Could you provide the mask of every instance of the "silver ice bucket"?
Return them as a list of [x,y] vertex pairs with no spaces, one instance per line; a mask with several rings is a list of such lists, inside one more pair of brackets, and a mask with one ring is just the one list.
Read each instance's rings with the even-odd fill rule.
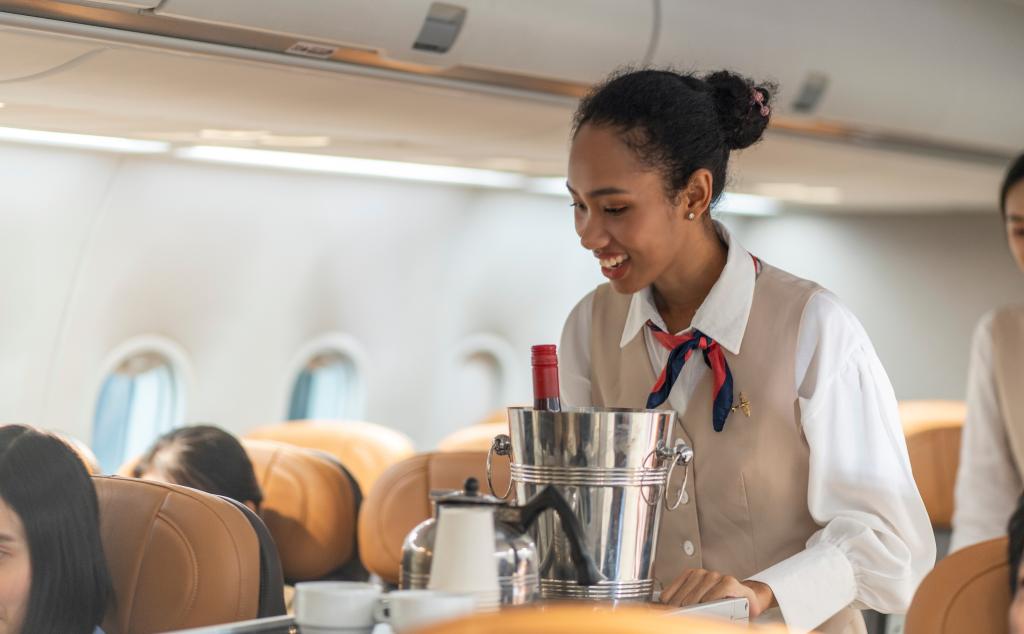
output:
[[514,487],[518,500],[528,500],[547,485],[554,485],[569,503],[583,528],[584,545],[602,573],[603,580],[596,586],[578,586],[567,540],[554,514],[546,511],[537,521],[532,531],[540,559],[541,595],[545,598],[608,600],[651,600],[654,587],[652,573],[661,508],[678,506],[683,490],[670,494],[666,489],[674,468],[688,468],[694,452],[680,439],[675,446],[668,446],[676,414],[670,410],[640,410],[575,408],[559,412],[509,407],[510,436],[498,435],[486,460],[489,481],[493,455],[509,456],[511,480],[508,490],[493,493],[506,498]]

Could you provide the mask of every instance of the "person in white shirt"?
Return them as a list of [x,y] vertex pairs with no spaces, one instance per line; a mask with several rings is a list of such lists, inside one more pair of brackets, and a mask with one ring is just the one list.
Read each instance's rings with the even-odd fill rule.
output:
[[[951,551],[1007,534],[1007,522],[1024,488],[1022,473],[1024,458],[1024,367],[1017,360],[1024,358],[1024,304],[999,307],[982,317],[973,335],[967,385],[967,414],[962,437],[960,460],[956,482]],[[1009,167],[1000,192],[1000,205],[1010,251],[1019,268],[1024,272],[1024,154]]]
[[582,246],[593,252],[609,282],[583,298],[568,317],[561,340],[560,380],[563,401],[571,406],[670,407],[678,413],[677,437],[687,440],[696,453],[679,508],[661,515],[654,572],[664,603],[683,605],[730,597],[747,597],[752,617],[780,615],[793,631],[864,632],[860,608],[904,612],[918,583],[934,563],[935,545],[930,523],[913,479],[891,384],[862,326],[832,293],[753,258],[709,212],[723,191],[730,152],[751,145],[761,137],[770,116],[771,89],[724,70],[704,77],[659,70],[643,70],[615,75],[580,102],[574,121],[567,183]]

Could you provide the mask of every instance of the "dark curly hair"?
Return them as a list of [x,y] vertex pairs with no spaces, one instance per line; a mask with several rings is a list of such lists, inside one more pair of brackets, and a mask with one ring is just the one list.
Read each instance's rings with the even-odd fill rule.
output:
[[713,179],[711,204],[716,203],[724,188],[730,151],[749,147],[761,139],[770,117],[768,105],[775,88],[773,84],[758,84],[730,71],[719,71],[704,76],[652,69],[637,70],[625,69],[615,73],[589,93],[580,103],[573,119],[572,136],[576,136],[583,125],[607,126],[619,131],[623,140],[636,154],[642,163],[662,173],[667,198],[674,200],[696,170],[703,168],[710,170]]
[[1024,180],[1024,153],[1015,159],[1008,169],[1003,181],[1000,191],[1000,209],[1003,216],[1006,217],[1006,201],[1010,189],[1018,183]]

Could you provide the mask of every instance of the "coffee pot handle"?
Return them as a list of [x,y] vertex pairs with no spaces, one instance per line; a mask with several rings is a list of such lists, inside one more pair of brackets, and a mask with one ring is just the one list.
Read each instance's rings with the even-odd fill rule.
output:
[[507,507],[501,510],[514,516],[502,520],[507,521],[524,534],[544,510],[553,509],[558,516],[569,541],[571,558],[576,570],[577,583],[582,586],[594,586],[604,579],[589,553],[584,549],[585,540],[579,520],[561,493],[550,484],[522,506],[514,507]]

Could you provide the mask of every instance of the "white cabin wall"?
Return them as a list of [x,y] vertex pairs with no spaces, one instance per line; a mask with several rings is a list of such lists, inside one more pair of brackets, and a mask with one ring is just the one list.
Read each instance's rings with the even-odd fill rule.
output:
[[[0,145],[0,422],[34,422],[40,420],[47,393],[48,377],[63,372],[63,368],[52,363],[57,339],[73,284],[91,228],[102,208],[105,197],[112,189],[120,158],[81,152]],[[73,426],[72,421],[52,421],[57,428]]]
[[[164,157],[126,157],[11,145],[0,146],[0,403],[0,420],[38,423],[89,440],[97,393],[112,350],[135,336],[156,333],[181,345],[189,359],[187,421],[212,421],[237,432],[284,418],[300,349],[327,332],[350,334],[365,353],[366,419],[405,431],[425,450],[484,407],[454,383],[459,355],[467,342],[489,346],[503,365],[501,398],[514,403],[529,400],[529,345],[557,341],[566,314],[601,278],[591,255],[579,247],[567,198],[403,182],[183,162]],[[864,322],[902,398],[962,398],[969,335],[977,318],[990,307],[1020,296],[1023,280],[1008,256],[997,218],[986,216],[792,216],[763,219],[726,217],[743,243],[770,262],[819,281],[839,294]]]
[[737,232],[746,247],[769,262],[798,275],[815,280],[838,295],[864,324],[900,399],[964,399],[970,339],[978,319],[993,306],[1024,301],[1024,276],[1017,270],[1009,251],[997,209],[988,214],[896,215],[798,215],[746,219]]

